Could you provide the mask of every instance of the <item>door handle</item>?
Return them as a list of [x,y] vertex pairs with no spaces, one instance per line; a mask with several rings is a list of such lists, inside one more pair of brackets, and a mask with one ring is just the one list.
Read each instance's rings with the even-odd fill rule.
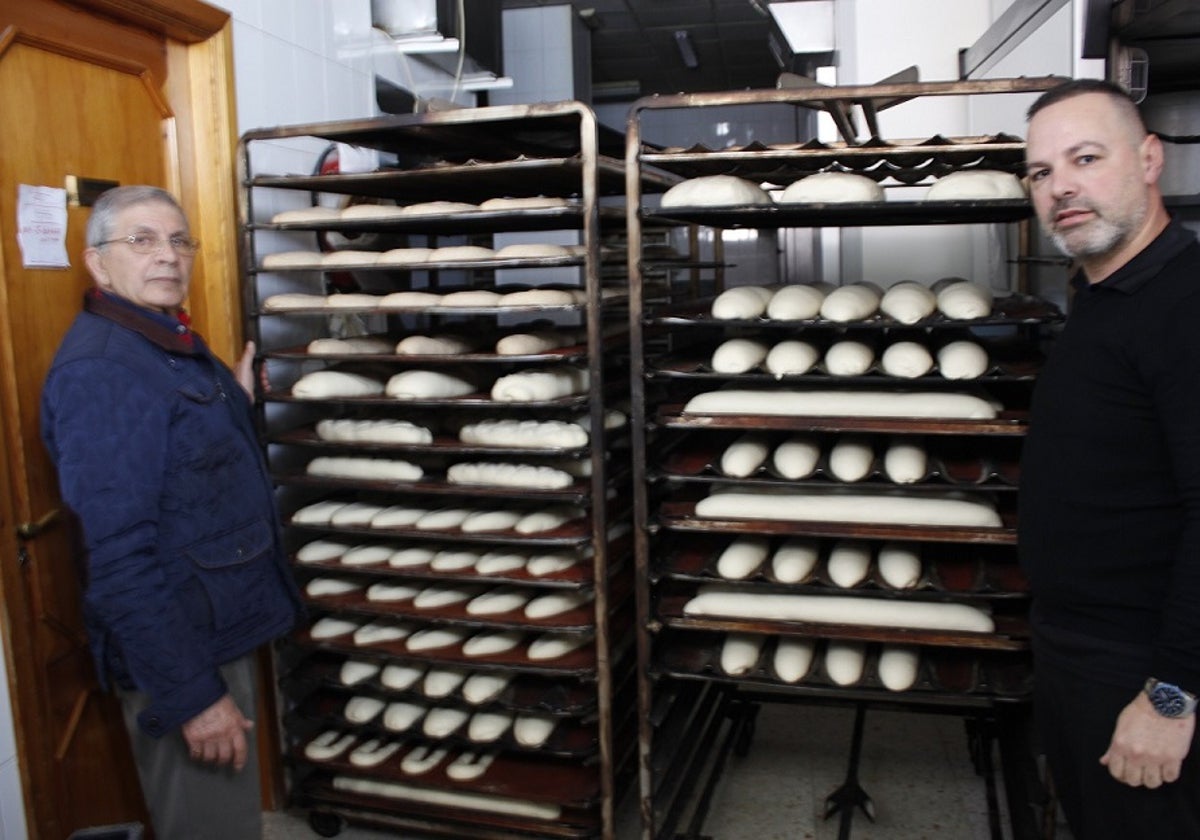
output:
[[17,526],[16,531],[18,538],[22,540],[29,540],[38,536],[57,522],[61,514],[61,510],[56,508],[51,510],[35,521],[28,521],[21,523]]

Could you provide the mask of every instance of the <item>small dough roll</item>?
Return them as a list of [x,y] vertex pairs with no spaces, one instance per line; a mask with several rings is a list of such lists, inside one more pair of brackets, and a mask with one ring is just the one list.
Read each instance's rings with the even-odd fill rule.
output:
[[871,559],[870,543],[859,540],[839,540],[833,545],[826,563],[826,570],[829,578],[834,585],[843,588],[853,588],[865,580],[869,571]]
[[910,589],[916,587],[920,581],[922,572],[922,561],[917,547],[894,542],[885,544],[880,548],[877,558],[877,566],[880,577],[886,585],[896,589]]
[[827,295],[821,305],[820,315],[827,320],[842,323],[865,320],[875,315],[882,298],[882,293],[876,285],[868,283],[853,283],[836,288]]
[[885,200],[884,190],[877,182],[867,176],[846,172],[821,172],[806,176],[794,182],[785,188],[778,200],[780,204],[807,203],[881,202]]
[[424,247],[414,247],[412,248],[400,248],[392,249],[382,253],[377,260],[377,265],[392,265],[397,266],[417,264],[425,262],[435,249]]
[[760,433],[751,432],[741,436],[728,446],[721,455],[718,468],[722,474],[729,477],[743,478],[754,474],[766,461],[771,451],[767,437]]
[[816,363],[819,357],[817,349],[810,343],[798,340],[785,340],[776,343],[769,351],[764,362],[765,369],[777,378],[792,375],[800,375],[808,372]]
[[713,175],[689,179],[673,186],[663,194],[660,204],[661,208],[695,207],[724,207],[746,205],[771,205],[773,201],[769,194],[757,184],[748,180],[728,175]]
[[1026,198],[1026,193],[1019,179],[1012,173],[994,170],[968,170],[950,173],[940,178],[931,185],[925,196],[925,201],[1021,199]]
[[801,681],[808,673],[811,667],[816,646],[815,640],[807,638],[780,637],[773,658],[773,667],[776,675],[781,681],[791,684]]
[[443,372],[420,369],[403,371],[389,378],[385,391],[388,396],[399,400],[420,399],[435,399],[461,397],[473,393],[476,389],[475,385],[463,379]]
[[403,339],[395,345],[395,353],[399,355],[459,355],[472,352],[475,348],[475,344],[465,337],[453,335],[437,335],[433,336],[417,335],[411,335]]
[[479,743],[490,743],[496,741],[510,729],[516,716],[510,712],[479,712],[472,715],[468,725],[467,736],[469,740]]
[[491,674],[479,673],[468,676],[462,685],[461,693],[465,701],[473,705],[479,705],[494,700],[508,688],[514,678],[511,673],[495,675]]
[[524,608],[525,617],[532,620],[542,620],[566,613],[591,603],[594,598],[593,593],[589,591],[568,591],[551,593],[534,598]]
[[408,666],[391,664],[384,667],[380,675],[380,681],[385,687],[397,691],[406,691],[414,685],[425,675],[427,669],[423,666]]
[[516,717],[513,728],[513,735],[518,744],[527,747],[539,747],[545,744],[557,726],[558,718],[550,715],[536,714],[524,714]]
[[944,345],[937,353],[938,370],[943,378],[956,380],[977,378],[985,373],[989,366],[988,353],[979,345],[969,340],[958,340]]
[[991,314],[994,298],[992,291],[986,286],[960,278],[947,278],[935,284],[937,308],[947,318],[953,320],[970,320],[984,318]]
[[839,438],[830,449],[828,460],[828,467],[832,476],[842,482],[851,483],[860,481],[870,474],[875,458],[872,443],[868,438],[856,435],[846,435]]
[[826,297],[833,287],[823,283],[786,285],[778,289],[771,297],[766,310],[767,319],[779,321],[795,321],[815,319],[819,316],[821,307]]
[[722,671],[729,676],[740,676],[750,672],[757,665],[766,638],[763,634],[749,633],[727,633],[722,646],[720,658],[720,666]]
[[265,255],[261,261],[262,267],[267,270],[288,269],[311,269],[320,267],[324,256],[321,252],[311,251],[284,251]]
[[726,579],[737,580],[747,578],[758,570],[770,555],[770,543],[767,538],[758,536],[741,536],[732,541],[721,553],[717,560],[716,569],[719,576]]
[[552,350],[573,345],[579,343],[579,337],[577,333],[571,332],[560,332],[547,330],[527,333],[518,333],[501,337],[495,344],[495,352],[499,355],[534,355],[548,352]]
[[499,377],[492,386],[491,398],[498,402],[529,402],[548,401],[584,393],[589,387],[589,374],[587,370],[563,365],[544,369],[525,370]]
[[884,645],[878,661],[878,675],[881,682],[888,690],[897,692],[911,689],[917,680],[920,658],[918,649],[910,646]]
[[718,320],[743,320],[760,318],[766,311],[776,291],[762,286],[746,285],[728,289],[719,294],[712,304],[711,315]]
[[714,372],[734,374],[744,373],[759,367],[768,355],[768,346],[761,342],[742,338],[734,338],[726,341],[716,348],[711,358],[710,365]]
[[292,387],[292,395],[299,398],[314,399],[326,399],[344,397],[361,397],[378,395],[384,393],[384,384],[368,376],[341,371],[323,370],[306,374],[296,381]]
[[916,281],[906,280],[897,283],[887,289],[881,299],[879,307],[882,313],[905,325],[914,324],[932,315],[936,310],[936,295],[925,285]]
[[788,539],[777,548],[771,559],[772,576],[781,583],[798,583],[809,577],[815,568],[819,558],[819,542],[813,538],[794,537]]
[[874,361],[874,352],[871,347],[861,342],[853,340],[841,340],[830,346],[825,355],[824,360],[826,371],[833,376],[861,376],[869,371]]
[[424,515],[428,512],[427,510],[397,505],[384,508],[373,515],[369,522],[369,527],[376,529],[397,529],[411,527]]
[[772,456],[772,467],[780,477],[792,480],[807,478],[816,470],[822,452],[817,441],[806,436],[797,435],[789,438],[777,446]]
[[455,668],[435,668],[429,670],[424,676],[421,686],[422,694],[431,699],[441,699],[449,696],[463,684],[469,674],[466,670]]
[[911,379],[925,375],[933,369],[934,361],[929,351],[923,344],[913,341],[898,341],[888,346],[881,355],[880,362],[883,372],[890,376]]
[[917,482],[925,478],[928,471],[928,459],[924,447],[918,442],[900,438],[889,443],[884,456],[884,472],[890,480],[898,484],[909,484]]
[[859,642],[841,641],[830,641],[827,645],[824,658],[825,669],[828,676],[836,685],[843,686],[854,685],[862,679],[865,662],[865,645]]

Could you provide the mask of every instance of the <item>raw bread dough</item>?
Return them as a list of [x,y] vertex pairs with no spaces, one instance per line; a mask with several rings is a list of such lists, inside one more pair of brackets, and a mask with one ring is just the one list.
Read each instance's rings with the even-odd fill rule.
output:
[[306,469],[307,474],[315,476],[347,478],[359,478],[371,480],[398,481],[415,481],[422,477],[423,471],[419,466],[397,459],[348,457],[344,456],[319,456],[309,462]]
[[550,243],[513,243],[500,248],[494,256],[498,259],[538,259],[571,257],[571,252],[565,245]]
[[364,566],[380,564],[388,561],[392,555],[393,551],[389,546],[364,544],[350,548],[341,556],[340,564],[348,566]]
[[924,345],[914,341],[898,341],[888,346],[881,355],[880,362],[883,372],[890,376],[911,379],[925,375],[932,370],[934,363],[933,357]]
[[725,207],[745,205],[769,205],[773,203],[769,194],[756,183],[738,177],[726,175],[712,175],[689,179],[673,186],[663,194],[660,204],[661,208],[694,207]]
[[492,462],[461,462],[447,467],[447,481],[452,484],[480,486],[509,487],[527,489],[561,489],[569,487],[574,483],[574,478],[565,471],[544,465],[519,464]]
[[815,649],[815,641],[807,638],[785,637],[780,637],[777,644],[773,660],[773,665],[776,676],[782,681],[791,684],[797,683],[807,675],[811,667]]
[[947,278],[935,284],[937,308],[946,318],[954,320],[970,320],[984,318],[990,315],[994,301],[993,292],[986,286],[960,278]]
[[384,711],[383,724],[386,729],[396,732],[402,732],[406,731],[425,715],[429,708],[424,705],[406,702],[391,702]]
[[717,585],[700,586],[697,595],[684,604],[684,615],[701,615],[781,621],[798,621],[814,623],[853,624],[865,626],[989,633],[994,632],[995,626],[990,613],[979,607],[958,603],[910,601],[901,599],[848,596],[804,595],[785,593],[750,593]]
[[824,363],[826,371],[833,376],[861,376],[869,371],[874,361],[874,352],[870,346],[861,342],[853,340],[840,340],[831,345],[825,354]]
[[352,686],[373,678],[380,672],[380,666],[374,663],[357,660],[345,660],[339,671],[339,680],[342,685]]
[[878,287],[869,283],[853,283],[834,288],[825,298],[821,305],[820,314],[825,319],[840,323],[865,320],[875,315],[882,298],[882,293]]
[[294,383],[291,392],[294,397],[310,399],[328,399],[332,398],[374,396],[384,393],[384,384],[367,376],[340,371],[324,370],[306,374]]
[[519,533],[524,534],[541,533],[557,529],[570,522],[583,518],[587,514],[583,509],[575,506],[554,506],[529,513],[520,520],[513,529]]
[[400,211],[404,216],[423,215],[437,215],[475,211],[479,209],[477,205],[465,202],[438,200],[416,203],[402,207]]
[[897,543],[886,543],[880,548],[877,559],[877,566],[880,577],[886,585],[899,589],[907,589],[914,588],[921,581],[922,565],[918,547]]
[[467,289],[444,294],[440,303],[441,307],[456,308],[493,308],[499,305],[503,296],[496,291],[485,289]]
[[452,262],[486,260],[492,259],[495,255],[494,250],[485,246],[457,245],[437,248],[428,258],[428,262]]
[[261,309],[265,312],[275,312],[305,309],[324,308],[326,300],[325,295],[318,295],[299,293],[281,293],[270,296],[263,301]]
[[591,643],[592,638],[589,634],[545,633],[533,640],[527,650],[527,655],[530,660],[537,661],[557,659]]
[[462,649],[463,655],[470,658],[476,658],[496,655],[507,652],[517,647],[524,639],[524,634],[520,631],[510,630],[498,632],[477,634],[466,641]]
[[446,530],[459,529],[464,521],[473,511],[460,508],[448,508],[430,511],[417,520],[415,526],[417,530]]
[[436,552],[432,549],[424,547],[410,547],[397,550],[388,557],[388,565],[392,568],[410,568],[428,565],[431,561]]
[[732,541],[721,553],[717,560],[716,571],[720,577],[733,580],[744,579],[755,573],[766,560],[770,553],[770,543],[767,538],[759,536],[740,536]]
[[993,170],[968,170],[950,173],[936,180],[929,188],[925,197],[925,201],[1020,199],[1026,198],[1026,193],[1019,179],[1012,173]]
[[471,674],[462,685],[462,695],[465,701],[473,705],[479,705],[496,699],[511,683],[513,679],[513,674],[480,674]]
[[303,269],[320,269],[324,255],[317,251],[286,251],[264,255],[261,262],[262,268],[266,270]]
[[887,289],[880,301],[879,308],[882,313],[903,324],[910,325],[929,317],[936,309],[936,296],[926,285],[910,280],[898,282]]
[[740,676],[752,671],[757,664],[766,638],[763,634],[749,633],[727,633],[723,642],[720,657],[720,669],[729,676]]
[[378,739],[371,739],[358,746],[350,753],[349,758],[351,764],[361,767],[375,767],[381,764],[393,755],[402,745],[398,742],[384,742]]
[[411,508],[403,506],[391,506],[380,510],[372,516],[369,522],[369,527],[376,529],[391,529],[406,528],[414,525],[428,510]]
[[445,769],[446,774],[449,778],[459,781],[468,781],[480,778],[494,762],[496,757],[495,753],[483,754],[477,754],[469,752],[463,752],[447,765]]
[[439,371],[414,369],[403,371],[392,376],[387,383],[385,391],[388,396],[397,399],[408,400],[439,399],[461,397],[475,392],[476,386],[462,378]]
[[437,748],[426,745],[417,745],[406,754],[401,763],[401,771],[409,775],[421,775],[430,771],[445,759],[448,754],[447,748]]
[[761,433],[751,432],[739,437],[724,450],[719,461],[719,471],[726,477],[743,478],[752,475],[764,464],[771,452],[767,436]]
[[347,338],[322,338],[311,341],[307,346],[306,350],[311,355],[364,354],[386,354],[391,352],[392,346],[389,341],[370,337],[351,337]]
[[375,420],[325,419],[317,422],[315,429],[317,436],[323,440],[348,442],[395,444],[426,444],[432,442],[433,436],[429,429],[404,420],[379,419]]
[[695,504],[695,514],[703,518],[777,519],[788,521],[818,521],[956,527],[1001,527],[1002,521],[991,503],[966,497],[927,495],[903,495],[887,492],[826,492],[822,489],[791,489],[780,491],[770,488],[765,490],[755,489],[717,490]]
[[491,399],[500,402],[530,402],[549,401],[586,392],[589,386],[589,374],[587,370],[563,365],[540,369],[525,370],[499,377],[492,386]]
[[961,340],[948,343],[937,351],[938,372],[946,379],[976,379],[988,370],[989,364],[988,354],[981,346],[972,341]]
[[310,636],[314,639],[324,639],[347,635],[353,633],[360,626],[356,622],[327,616],[314,623],[310,629]]
[[533,819],[547,821],[557,821],[562,815],[562,806],[483,793],[473,793],[407,785],[399,783],[349,777],[339,775],[332,778],[333,789],[349,791],[364,795],[419,803],[437,807],[454,808],[509,816],[521,819]]
[[382,204],[363,203],[349,205],[340,211],[340,216],[342,220],[360,221],[369,220],[392,219],[400,217],[402,213],[402,208],[389,204]]
[[858,435],[845,435],[837,439],[829,451],[828,464],[830,473],[837,480],[849,483],[860,481],[870,474],[874,461],[873,445],[869,439]]
[[799,340],[785,340],[777,343],[770,349],[766,357],[764,365],[766,370],[777,378],[792,375],[801,375],[810,371],[820,357],[816,348],[808,342]]
[[759,366],[767,358],[768,348],[766,344],[750,339],[734,338],[725,341],[713,352],[710,363],[712,370],[719,373],[739,374],[747,372]]
[[348,527],[369,526],[373,517],[383,510],[382,506],[363,502],[351,502],[334,511],[330,518],[330,524],[339,527]]
[[560,332],[547,330],[528,333],[518,333],[502,337],[496,342],[495,351],[498,355],[533,355],[548,352],[555,349],[573,345],[579,343],[580,338],[577,333],[569,332]]
[[918,648],[907,646],[884,645],[878,661],[878,675],[885,688],[892,691],[905,691],[912,687],[917,681],[920,658]]
[[787,439],[777,446],[772,456],[772,467],[781,478],[796,480],[806,478],[816,470],[821,452],[820,447],[816,440],[803,435],[796,435]]
[[296,560],[301,563],[310,563],[327,561],[340,557],[351,547],[343,543],[325,540],[317,540],[306,544],[296,551]]
[[369,722],[382,712],[385,705],[384,701],[372,697],[362,696],[355,696],[348,700],[344,709],[344,715],[348,722],[356,724],[363,724]]
[[305,506],[295,511],[290,519],[293,524],[311,524],[316,525],[329,523],[334,512],[345,506],[346,502],[338,500],[323,500]]
[[928,459],[924,448],[919,442],[901,438],[890,442],[884,454],[884,472],[890,480],[898,484],[909,484],[917,482],[925,478],[928,471]]
[[513,734],[517,743],[526,747],[539,747],[545,744],[556,727],[558,722],[557,718],[549,715],[539,714],[523,714],[516,717],[513,728]]
[[819,558],[819,543],[815,539],[800,537],[793,537],[784,541],[777,549],[771,558],[771,574],[780,583],[798,583],[806,579],[815,568]]
[[497,615],[515,611],[524,607],[533,596],[529,590],[510,586],[500,586],[480,594],[470,601],[466,608],[469,615]]
[[492,551],[483,555],[476,565],[475,571],[478,575],[485,576],[498,575],[524,568],[528,560],[526,555],[518,552]]
[[353,733],[342,733],[336,730],[326,730],[320,734],[307,744],[305,748],[305,756],[311,760],[318,761],[328,761],[338,756],[357,740],[357,736]]
[[516,716],[510,712],[478,712],[472,716],[468,725],[467,736],[469,740],[479,743],[490,743],[496,741],[510,729]]
[[439,699],[447,697],[461,686],[470,672],[463,669],[453,668],[436,668],[428,671],[423,680],[421,690],[424,695],[432,699]]
[[538,449],[575,448],[587,445],[589,438],[587,430],[580,423],[554,420],[528,420],[498,419],[466,424],[459,430],[459,438],[463,443],[505,447]]
[[424,247],[412,247],[410,248],[397,248],[381,253],[377,261],[377,265],[386,265],[399,266],[416,264],[426,262],[435,249]]
[[534,598],[524,608],[525,617],[532,620],[543,620],[562,614],[589,604],[593,601],[593,594],[589,591],[568,591],[551,593]]
[[821,172],[806,176],[794,182],[784,189],[778,200],[780,204],[805,203],[881,202],[885,200],[884,190],[877,182],[867,176],[845,172]]
[[490,198],[480,203],[479,209],[489,211],[543,209],[564,207],[569,205],[565,198],[558,197],[536,196],[534,197],[498,197]]
[[833,390],[792,391],[757,391],[732,389],[702,393],[689,400],[683,411],[698,414],[748,414],[810,416],[908,417],[987,419],[996,418],[997,407],[980,397],[967,394],[935,392],[894,392]]
[[400,584],[384,582],[376,582],[367,589],[367,600],[375,602],[395,602],[411,600],[421,591],[421,587],[408,584]]
[[721,320],[742,320],[760,318],[766,311],[776,291],[767,287],[751,285],[734,286],[722,292],[714,300],[711,307],[711,313],[714,318]]
[[425,675],[426,670],[425,666],[410,666],[394,664],[386,665],[380,675],[380,682],[387,688],[398,691],[406,691]]
[[[580,289],[535,288],[511,292],[503,295],[499,302],[500,307],[547,307],[576,306],[586,303],[586,293]],[[570,256],[569,251],[562,256]]]
[[341,216],[341,212],[338,208],[321,206],[313,206],[311,207],[282,211],[274,215],[271,220],[272,224],[304,223],[335,220]]
[[568,554],[544,554],[530,557],[526,563],[526,572],[533,577],[543,577],[565,571],[578,563],[578,558]]
[[834,543],[826,563],[826,572],[831,582],[836,586],[843,588],[852,588],[863,582],[868,575],[871,559],[870,543],[860,540],[843,539]]
[[860,642],[832,640],[827,643],[824,658],[824,664],[827,675],[837,686],[848,686],[858,683],[863,675],[865,660],[865,645]]
[[461,524],[461,530],[465,533],[475,533],[505,531],[513,528],[523,515],[521,512],[508,510],[486,510],[472,512]]
[[320,577],[311,579],[305,586],[305,594],[310,597],[325,597],[341,595],[362,589],[362,585],[356,582],[337,578]]
[[439,609],[469,600],[479,594],[480,590],[475,587],[468,587],[437,585],[428,585],[414,597],[414,607],[418,609]]
[[411,633],[411,628],[405,625],[380,622],[371,622],[355,630],[353,636],[353,643],[357,646],[367,646],[395,641],[405,638]]
[[398,355],[459,355],[473,352],[476,348],[475,343],[465,337],[453,335],[436,335],[432,336],[418,335],[410,335],[403,339],[395,345],[394,352]]
[[819,315],[822,304],[833,287],[824,283],[785,285],[774,292],[766,308],[766,315],[769,320],[792,321],[815,319]]
[[380,300],[378,309],[420,309],[430,307],[436,307],[441,304],[442,294],[422,291],[399,291],[383,296]]
[[433,627],[420,630],[410,635],[406,641],[406,648],[411,652],[418,652],[448,647],[461,644],[467,636],[466,631],[459,628],[449,628]]
[[432,738],[444,738],[450,736],[466,723],[470,716],[468,712],[454,708],[442,708],[438,707],[430,710],[422,721],[422,730],[425,735]]

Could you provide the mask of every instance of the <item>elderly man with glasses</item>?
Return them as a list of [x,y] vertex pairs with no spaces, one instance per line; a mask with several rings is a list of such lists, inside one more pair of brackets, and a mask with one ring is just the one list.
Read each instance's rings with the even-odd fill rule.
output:
[[261,837],[261,796],[251,718],[256,710],[255,649],[291,630],[300,612],[300,596],[288,568],[269,476],[251,418],[253,344],[248,344],[235,374],[211,353],[200,336],[191,330],[184,305],[199,243],[191,237],[186,217],[174,197],[157,187],[131,186],[108,190],[95,204],[88,226],[84,261],[95,283],[55,356],[42,393],[42,435],[57,469],[63,498],[80,519],[85,549],[83,607],[99,677],[119,693],[145,797],[157,837],[244,840]]

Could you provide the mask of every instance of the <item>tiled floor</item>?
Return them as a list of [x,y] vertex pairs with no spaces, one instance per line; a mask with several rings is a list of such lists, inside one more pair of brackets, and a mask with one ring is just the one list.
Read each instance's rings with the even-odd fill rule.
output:
[[[854,714],[846,708],[788,704],[763,705],[749,752],[744,756],[731,756],[702,833],[714,840],[832,840],[839,837],[839,818],[822,819],[826,798],[845,778]],[[872,823],[856,812],[850,836],[856,840],[990,840],[984,782],[973,770],[962,719],[947,715],[873,710],[867,713],[859,775],[862,786],[873,799],[876,820]],[[302,814],[267,814],[266,840],[302,840],[315,837]],[[635,840],[639,835],[634,797],[621,810],[618,840]],[[349,826],[337,836],[342,840],[371,840],[396,836]],[[1070,840],[1065,828],[1058,828],[1057,840]]]

